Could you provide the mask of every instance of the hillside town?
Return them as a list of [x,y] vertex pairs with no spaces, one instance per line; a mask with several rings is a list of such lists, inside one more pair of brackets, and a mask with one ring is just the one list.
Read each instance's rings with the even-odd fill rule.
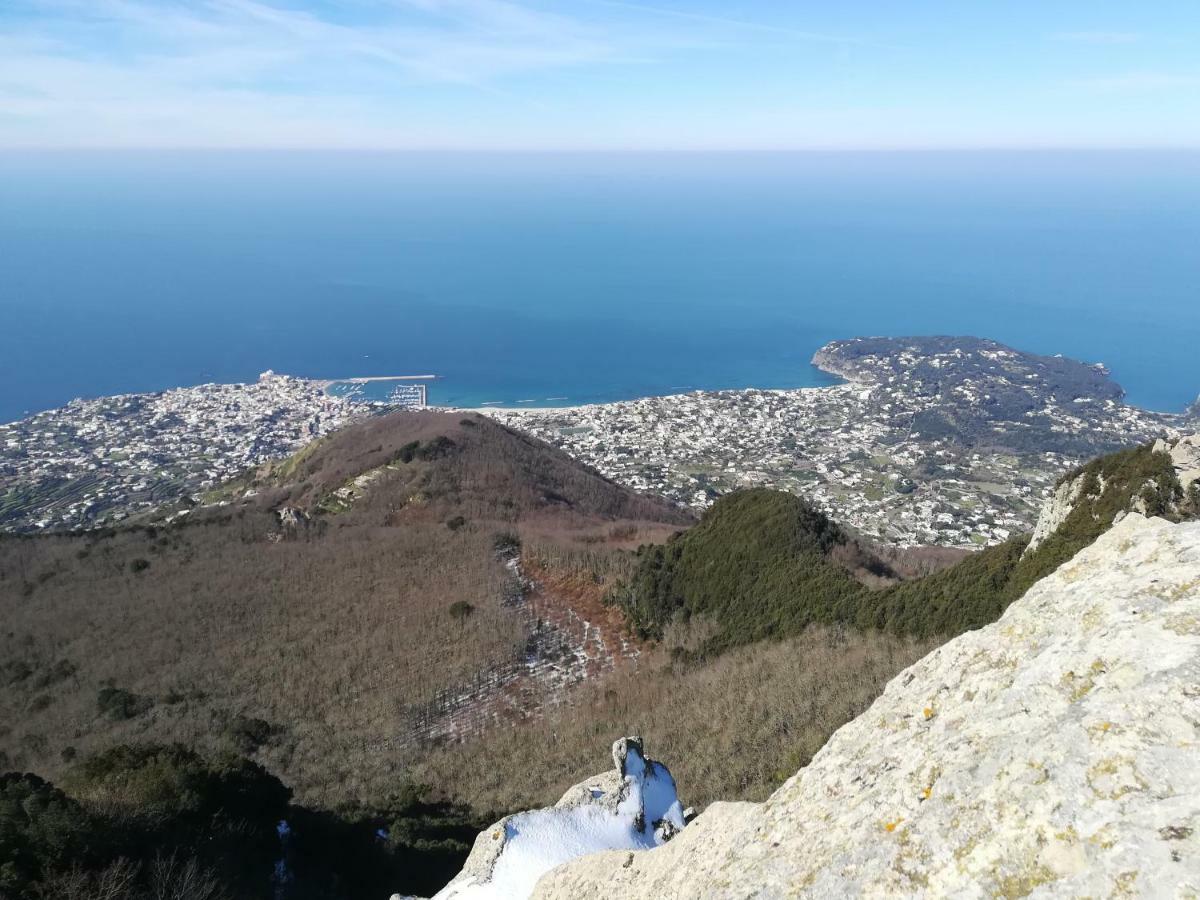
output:
[[66,406],[0,426],[0,528],[19,531],[83,527],[111,523],[206,490],[252,466],[284,455],[362,415],[362,407],[349,398],[330,396],[325,383],[267,372],[252,384],[209,384],[160,392],[74,400]]
[[722,493],[742,487],[767,486],[803,495],[838,521],[870,537],[905,546],[921,544],[968,547],[998,543],[1034,525],[1041,504],[1064,473],[1096,454],[1176,433],[1184,417],[1146,411],[1121,403],[1121,391],[1102,368],[1056,357],[1041,357],[973,338],[922,338],[905,340],[875,339],[831,343],[817,353],[815,364],[853,379],[842,385],[810,389],[702,392],[556,410],[486,410],[502,422],[555,444],[615,480],[641,491],[658,492],[700,509]]
[[[829,343],[814,356],[815,365],[848,379],[845,384],[808,389],[701,392],[560,409],[479,410],[559,447],[618,482],[701,510],[721,494],[745,486],[767,486],[803,495],[838,521],[870,537],[905,546],[920,544],[966,547],[994,544],[1033,527],[1040,506],[1062,474],[1097,454],[1179,432],[1188,417],[1151,412],[1122,403],[1123,392],[1100,365],[1029,354],[976,338],[871,338]],[[208,490],[262,462],[283,456],[362,415],[416,401],[399,395],[384,403],[330,390],[331,383],[265,372],[256,383],[194,386],[162,392],[83,400],[0,427],[0,528],[24,532],[111,524],[170,503],[200,501]]]

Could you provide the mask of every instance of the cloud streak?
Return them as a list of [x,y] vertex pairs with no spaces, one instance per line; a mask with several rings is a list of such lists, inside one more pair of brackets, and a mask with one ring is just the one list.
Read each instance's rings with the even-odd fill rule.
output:
[[467,89],[490,95],[509,95],[496,82],[526,73],[590,66],[627,64],[676,41],[660,42],[502,0],[375,0],[340,4],[338,18],[265,0],[202,0],[185,7],[148,0],[62,0],[16,3],[0,15],[0,146],[49,143],[87,144],[240,145],[261,143],[438,142],[446,138],[435,133],[418,134],[400,118],[406,94],[421,86]]
[[[936,12],[880,12],[869,21],[883,43],[841,31],[862,23],[861,11],[798,5],[785,9],[767,0],[739,4],[737,13],[715,0],[180,0],[0,0],[0,147],[342,147],[440,149],[756,148],[794,146],[975,146],[983,143],[1198,142],[1196,88],[1185,28],[1170,42],[1145,40],[1133,31],[1056,31],[1051,20],[1019,21],[998,34],[985,27],[992,14],[967,11],[950,20]],[[1146,94],[1136,116],[1114,117],[1108,94]],[[1012,31],[1042,44],[1016,67],[1012,58]],[[818,28],[795,27],[797,9],[809,9]],[[1099,56],[1110,70],[1085,78]]]

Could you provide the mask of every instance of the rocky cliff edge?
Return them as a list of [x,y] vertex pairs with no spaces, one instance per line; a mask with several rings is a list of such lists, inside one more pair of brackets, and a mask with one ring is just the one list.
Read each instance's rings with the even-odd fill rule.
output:
[[541,898],[616,897],[629,898],[919,896],[992,897],[1097,896],[1195,897],[1200,891],[1200,523],[1173,524],[1134,513],[1123,518],[1098,540],[1036,585],[994,625],[962,635],[900,674],[868,711],[838,731],[813,760],[763,804],[714,804],[669,843],[649,851],[594,853],[561,866],[542,877],[532,895]]

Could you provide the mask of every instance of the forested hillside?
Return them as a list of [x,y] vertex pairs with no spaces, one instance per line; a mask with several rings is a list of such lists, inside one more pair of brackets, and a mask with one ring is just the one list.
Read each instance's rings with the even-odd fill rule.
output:
[[615,547],[660,538],[689,520],[670,505],[620,489],[558,453],[483,419],[429,413],[388,416],[342,432],[225,490],[220,504],[194,510],[171,523],[79,534],[0,538],[0,595],[6,627],[0,637],[5,682],[0,715],[8,730],[0,740],[6,766],[57,775],[67,758],[133,739],[170,740],[216,750],[253,750],[303,797],[329,802],[377,797],[401,778],[411,727],[444,692],[468,690],[484,674],[524,658],[531,634],[511,560],[517,549],[562,546],[559,555],[609,552]]
[[[196,508],[167,510],[155,520],[97,532],[0,538],[0,771],[34,772],[59,787],[6,781],[11,810],[34,805],[70,810],[93,853],[78,858],[91,864],[124,857],[140,864],[138,879],[148,891],[155,857],[189,841],[164,838],[150,850],[146,830],[129,835],[129,821],[160,814],[141,806],[130,785],[146,777],[147,796],[187,806],[198,770],[248,766],[275,785],[266,838],[263,819],[245,827],[278,852],[275,823],[291,799],[296,842],[333,829],[368,836],[362,852],[387,851],[374,868],[389,867],[416,843],[433,854],[413,889],[428,890],[438,853],[460,854],[466,847],[437,843],[474,814],[421,805],[421,796],[447,795],[444,785],[414,785],[413,763],[477,730],[538,713],[543,702],[560,702],[578,682],[610,670],[636,651],[620,637],[619,616],[598,603],[607,569],[621,564],[615,550],[661,539],[691,520],[674,506],[621,489],[554,450],[484,419],[435,413],[401,413],[358,424],[227,486]],[[0,836],[0,866],[14,864],[13,883],[31,877],[4,838]],[[223,801],[173,834],[206,830]],[[394,820],[406,824],[373,850],[374,829]],[[96,767],[118,771],[93,791]],[[320,896],[362,896],[344,885]],[[240,882],[222,869],[222,883],[232,891]],[[69,866],[75,854],[66,852],[50,868]],[[581,588],[575,571],[592,573]]]
[[694,801],[763,797],[873,701],[894,674],[952,635],[993,620],[1034,581],[1089,542],[1130,506],[1181,518],[1196,513],[1196,496],[1183,492],[1166,456],[1148,447],[1101,459],[1078,472],[1077,504],[1034,553],[1023,538],[960,560],[883,550],[860,541],[792,495],[757,489],[724,497],[697,524],[672,504],[624,490],[545,445],[480,417],[401,413],[358,424],[221,488],[198,504],[107,531],[0,538],[0,770],[15,770],[0,784],[0,892],[16,897],[218,897],[355,898],[383,887],[429,893],[458,866],[479,823],[510,810],[551,802],[565,786],[601,767],[596,756],[613,734],[641,733],[673,761],[681,791]]
[[1062,522],[1033,550],[1027,534],[970,555],[948,568],[917,578],[884,586],[865,584],[850,575],[866,571],[883,579],[894,574],[886,563],[799,497],[761,488],[721,497],[697,526],[661,545],[639,547],[637,569],[610,594],[642,634],[661,637],[670,623],[702,620],[709,632],[702,649],[708,654],[770,637],[792,636],[814,623],[945,639],[996,620],[1025,591],[1107,530],[1120,513],[1132,510],[1176,520],[1200,516],[1200,494],[1195,483],[1185,492],[1168,453],[1147,445],[1100,457],[1063,478],[1075,488],[1076,500]]

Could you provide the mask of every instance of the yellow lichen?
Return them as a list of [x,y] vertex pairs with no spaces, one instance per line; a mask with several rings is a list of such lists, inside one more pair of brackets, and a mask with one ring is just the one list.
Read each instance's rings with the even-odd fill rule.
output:
[[1049,780],[1049,773],[1043,763],[1030,761],[1026,763],[1028,767],[1037,773],[1033,783],[1035,785],[1043,784]]
[[1111,896],[1115,897],[1128,896],[1128,897],[1137,896],[1136,884],[1139,873],[1135,870],[1123,872],[1116,876],[1113,892]]
[[1065,566],[1058,570],[1058,576],[1063,582],[1072,583],[1080,579],[1084,573],[1084,567],[1078,565],[1074,565],[1069,567]]
[[1081,619],[1081,623],[1085,631],[1090,632],[1095,630],[1104,620],[1104,614],[1101,606],[1097,605],[1091,607],[1085,611]]
[[1182,599],[1192,592],[1200,588],[1200,578],[1196,578],[1177,586],[1169,592],[1167,599],[1172,602]]
[[1065,829],[1055,833],[1055,838],[1060,841],[1072,845],[1078,843],[1078,834],[1073,826],[1069,826]]
[[1192,614],[1182,614],[1178,615],[1168,616],[1164,622],[1164,627],[1173,632],[1181,636],[1190,635],[1200,635],[1200,617]]
[[1094,686],[1094,675],[1090,673],[1084,676],[1079,676],[1072,670],[1064,673],[1060,680],[1060,687],[1069,695],[1071,702],[1076,702],[1088,694]]
[[928,878],[927,871],[930,861],[929,853],[915,842],[911,840],[910,832],[902,831],[897,837],[899,851],[893,861],[891,869],[906,880],[910,886],[923,889],[928,887]]
[[882,826],[885,831],[892,834],[904,820],[901,816],[893,820],[882,822]]
[[1014,900],[1025,897],[1032,893],[1035,889],[1058,880],[1058,875],[1046,866],[1031,860],[1019,872],[1003,874],[998,878],[994,896]]
[[1088,784],[1096,796],[1116,801],[1130,792],[1146,790],[1148,785],[1138,772],[1132,758],[1125,756],[1112,756],[1099,761],[1089,768],[1087,775]]

